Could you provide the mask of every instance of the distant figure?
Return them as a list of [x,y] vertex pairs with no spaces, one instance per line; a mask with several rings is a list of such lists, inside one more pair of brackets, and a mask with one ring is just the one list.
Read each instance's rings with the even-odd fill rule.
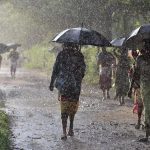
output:
[[0,54],[0,68],[1,70],[2,60],[2,56]]
[[116,89],[116,97],[114,98],[118,98],[118,99],[120,103],[120,105],[124,105],[125,104],[124,97],[128,95],[127,94],[129,90],[129,78],[128,74],[130,67],[130,65],[128,57],[128,51],[124,48],[123,48],[119,51],[121,51],[121,54],[119,58],[118,57],[118,61],[116,73],[115,85]]
[[19,59],[19,53],[17,52],[17,48],[13,49],[10,53],[8,57],[9,60],[10,58],[10,69],[11,77],[14,78],[15,78],[16,71],[18,59]]
[[49,87],[50,91],[53,91],[54,85],[55,82],[55,86],[58,90],[59,94],[59,98],[61,106],[61,115],[63,131],[63,134],[61,138],[62,140],[66,140],[67,138],[66,127],[67,129],[67,121],[69,116],[70,122],[69,130],[68,135],[70,136],[74,136],[73,127],[74,118],[78,108],[79,103],[79,99],[81,88],[82,79],[83,79],[85,72],[85,65],[84,58],[83,54],[79,51],[79,46],[74,44],[69,43],[65,43],[63,46],[63,50],[57,55],[56,61],[54,65],[52,74],[51,79],[50,85]]
[[101,90],[102,88],[103,94],[103,100],[107,99],[105,98],[110,99],[109,91],[112,86],[112,68],[114,64],[115,66],[116,61],[114,56],[109,52],[107,52],[105,47],[103,47],[102,49],[102,53],[101,51],[98,55],[97,65],[99,66],[100,78],[99,82],[100,86]]

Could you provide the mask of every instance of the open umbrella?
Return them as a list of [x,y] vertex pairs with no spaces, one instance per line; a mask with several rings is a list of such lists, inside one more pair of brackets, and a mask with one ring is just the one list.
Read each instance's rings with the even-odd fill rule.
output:
[[15,43],[9,43],[8,45],[7,43],[7,47],[10,49],[8,50],[13,49],[18,49],[16,48],[21,47],[21,44]]
[[112,46],[118,47],[122,47],[124,42],[126,38],[117,38],[113,39],[110,43],[112,44]]
[[129,36],[128,35],[126,42],[125,40],[125,45],[129,48],[133,47],[136,48],[140,48],[138,49],[142,48],[143,44],[143,40],[145,40],[150,39],[150,24],[145,24],[147,25],[143,25],[132,31]]
[[54,42],[63,43],[73,43],[81,45],[88,45],[99,46],[104,47],[102,46],[110,47],[111,45],[111,44],[103,35],[96,31],[80,27],[76,28],[73,28],[67,29],[61,32],[57,35],[56,35],[52,41]]
[[6,44],[0,43],[0,54],[2,54],[9,51],[8,46]]

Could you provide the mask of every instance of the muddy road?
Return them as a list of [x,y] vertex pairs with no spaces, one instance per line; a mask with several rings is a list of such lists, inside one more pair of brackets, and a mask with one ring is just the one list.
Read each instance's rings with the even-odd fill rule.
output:
[[[15,80],[11,80],[8,69],[1,68],[0,73],[1,88],[6,94],[6,111],[9,115],[11,120],[11,124],[12,138],[11,136],[13,150],[142,150],[150,150],[150,142],[146,143],[147,144],[137,142],[138,136],[144,136],[144,132],[142,130],[136,130],[134,126],[136,122],[136,115],[133,115],[132,110],[132,104],[131,100],[126,99],[126,103],[125,106],[119,106],[118,101],[111,100],[102,101],[102,97],[101,93],[97,87],[90,87],[86,85],[83,85],[80,100],[80,106],[78,111],[76,115],[74,128],[75,136],[70,138],[68,137],[67,141],[61,141],[60,137],[62,133],[59,103],[57,100],[57,89],[52,92],[48,91],[49,80],[49,76],[48,78],[41,73],[34,71],[27,71],[19,69]],[[111,98],[115,97],[114,96],[113,92],[111,92]]]

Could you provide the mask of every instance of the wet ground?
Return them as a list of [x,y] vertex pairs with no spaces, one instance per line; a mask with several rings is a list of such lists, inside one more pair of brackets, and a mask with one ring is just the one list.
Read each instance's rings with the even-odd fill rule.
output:
[[[74,128],[75,136],[67,139],[67,141],[61,141],[60,138],[62,132],[61,127],[61,122],[59,104],[57,100],[57,90],[51,93],[48,89],[49,83],[49,76],[48,78],[41,73],[34,71],[27,71],[20,69],[18,70],[16,80],[11,80],[8,69],[1,68],[0,73],[0,79],[1,83],[0,88],[6,98],[6,112],[10,115],[12,136],[12,150],[142,150],[150,150],[150,142],[146,143],[141,143],[137,142],[137,138],[144,136],[144,132],[142,130],[136,130],[134,127],[136,120],[137,116],[132,114],[132,101],[127,99],[125,106],[119,106],[118,101],[114,101],[113,99],[102,101],[102,97],[101,93],[97,87],[91,87],[87,85],[83,84],[80,100],[80,106],[78,111],[76,115]],[[111,98],[115,97],[111,90]]]

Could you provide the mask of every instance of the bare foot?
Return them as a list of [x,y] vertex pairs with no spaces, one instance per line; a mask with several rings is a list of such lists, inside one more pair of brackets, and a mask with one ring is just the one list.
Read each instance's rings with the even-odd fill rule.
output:
[[137,141],[141,142],[148,142],[148,138],[146,137],[144,138],[142,138]]
[[102,101],[106,100],[106,97],[104,97],[103,96]]
[[69,136],[74,136],[74,134],[73,130],[69,130],[68,135]]
[[62,135],[61,138],[61,140],[67,140],[67,136],[66,135]]
[[110,95],[107,95],[107,99],[110,99]]
[[135,129],[140,129],[140,124],[136,124],[135,127]]

